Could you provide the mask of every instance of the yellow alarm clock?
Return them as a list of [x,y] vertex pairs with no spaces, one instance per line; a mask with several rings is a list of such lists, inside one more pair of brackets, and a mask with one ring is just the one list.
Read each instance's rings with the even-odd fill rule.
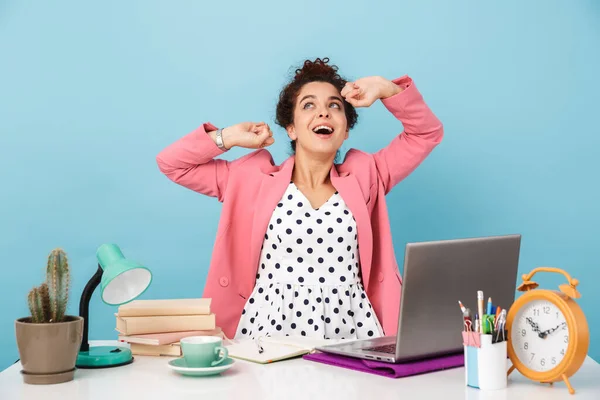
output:
[[[508,352],[512,365],[508,371],[508,376],[516,368],[524,377],[538,382],[551,384],[560,380],[564,381],[571,395],[575,392],[568,380],[582,365],[588,352],[589,342],[589,330],[585,315],[574,299],[582,297],[576,288],[579,282],[561,269],[549,267],[539,267],[522,276],[523,282],[517,289],[524,292],[513,304],[508,312],[506,321]],[[538,272],[553,272],[563,274],[569,283],[559,285],[559,290],[534,289],[539,285],[530,279]]]

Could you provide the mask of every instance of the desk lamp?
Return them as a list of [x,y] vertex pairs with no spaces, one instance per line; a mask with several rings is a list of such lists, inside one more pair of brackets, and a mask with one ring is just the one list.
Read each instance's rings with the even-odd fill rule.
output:
[[89,312],[89,303],[92,295],[97,286],[101,284],[101,297],[104,303],[110,305],[120,305],[130,302],[142,294],[150,285],[152,278],[151,272],[145,267],[124,257],[119,247],[113,244],[104,244],[98,248],[96,255],[98,262],[98,269],[85,286],[80,300],[79,313],[84,320],[83,338],[76,362],[77,368],[102,368],[126,365],[133,362],[131,350],[126,347],[110,346],[96,346],[90,347],[88,342]]

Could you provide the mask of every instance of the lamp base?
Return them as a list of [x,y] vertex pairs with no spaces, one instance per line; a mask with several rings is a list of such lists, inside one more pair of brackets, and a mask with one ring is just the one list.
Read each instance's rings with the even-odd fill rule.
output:
[[77,358],[76,365],[77,368],[87,369],[96,368],[104,368],[121,366],[129,364],[133,362],[133,357],[130,349],[125,347],[111,346],[91,346],[88,351],[80,351]]

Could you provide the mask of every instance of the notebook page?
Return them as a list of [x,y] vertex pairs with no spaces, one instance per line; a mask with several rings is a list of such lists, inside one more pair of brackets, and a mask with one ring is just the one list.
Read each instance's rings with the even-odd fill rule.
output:
[[357,339],[323,339],[313,338],[301,336],[287,336],[285,337],[270,337],[262,338],[262,343],[275,343],[284,344],[290,346],[296,347],[303,350],[312,351],[317,347],[327,345],[350,342]]
[[268,363],[286,359],[302,355],[309,352],[311,348],[302,347],[295,345],[289,345],[281,343],[269,342],[265,340],[261,341],[263,352],[259,353],[257,343],[253,340],[245,340],[234,342],[226,346],[230,357],[261,363]]

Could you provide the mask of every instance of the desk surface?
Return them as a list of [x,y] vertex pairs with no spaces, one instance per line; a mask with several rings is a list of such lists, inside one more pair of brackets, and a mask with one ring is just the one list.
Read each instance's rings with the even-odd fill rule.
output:
[[[170,357],[135,356],[134,363],[122,367],[92,370],[77,370],[73,381],[55,385],[29,385],[22,382],[20,362],[15,364],[0,373],[0,400],[42,399],[46,400],[117,399],[138,400],[171,398],[180,399],[209,399],[213,400],[240,399],[333,399],[342,398],[346,400],[375,398],[390,399],[400,395],[404,398],[469,399],[566,399],[583,400],[600,398],[600,365],[588,357],[580,370],[570,381],[576,392],[574,397],[569,394],[563,382],[553,386],[531,383],[516,371],[510,375],[508,388],[497,391],[484,392],[464,385],[464,368],[457,368],[416,376],[396,379],[344,369],[298,358],[265,365],[237,360],[232,368],[219,375],[208,377],[188,377],[179,375],[168,368],[167,363]],[[117,342],[95,341],[91,345]]]

